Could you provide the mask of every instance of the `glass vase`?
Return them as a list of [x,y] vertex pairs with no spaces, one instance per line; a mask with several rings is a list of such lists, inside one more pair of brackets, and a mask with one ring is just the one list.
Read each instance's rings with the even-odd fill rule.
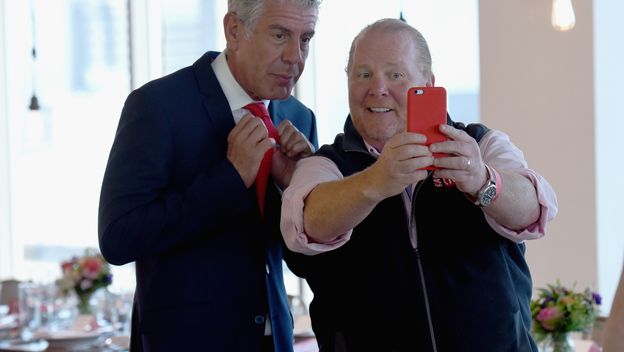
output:
[[78,300],[77,307],[80,315],[93,315],[93,308],[90,302],[92,295],[92,293],[82,293],[77,295]]
[[570,333],[552,333],[547,336],[542,345],[541,352],[575,352],[574,341]]

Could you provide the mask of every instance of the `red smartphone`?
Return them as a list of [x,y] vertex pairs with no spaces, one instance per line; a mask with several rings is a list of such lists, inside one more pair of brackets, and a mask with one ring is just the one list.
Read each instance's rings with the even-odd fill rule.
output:
[[[439,125],[447,123],[446,90],[442,87],[413,87],[408,90],[407,105],[407,131],[420,133],[427,136],[427,140],[426,145],[447,140],[448,138],[439,131]],[[441,157],[446,156],[446,153],[434,153],[434,157]],[[428,170],[433,170],[438,168],[432,166],[424,168]]]

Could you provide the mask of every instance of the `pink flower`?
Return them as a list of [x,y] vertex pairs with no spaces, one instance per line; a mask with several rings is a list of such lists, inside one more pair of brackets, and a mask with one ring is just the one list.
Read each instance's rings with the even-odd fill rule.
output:
[[85,257],[82,266],[83,276],[91,280],[95,280],[99,276],[101,267],[102,265],[98,258],[94,257]]
[[87,257],[84,262],[83,265],[84,266],[86,270],[91,271],[97,272],[99,271],[101,267],[101,262],[97,259],[99,258],[91,257]]
[[541,324],[544,329],[549,331],[553,331],[557,322],[561,315],[559,308],[555,306],[556,307],[547,307],[540,310],[536,318]]
[[69,261],[65,261],[61,263],[61,265],[62,271],[66,272],[71,270],[73,266],[73,262]]
[[72,290],[80,295],[85,294],[90,294],[101,288],[105,287],[111,284],[112,278],[109,265],[102,256],[95,250],[87,249],[84,256],[80,257],[73,257],[69,260],[61,262],[62,276],[57,282],[58,286],[62,289],[63,293],[67,294]]

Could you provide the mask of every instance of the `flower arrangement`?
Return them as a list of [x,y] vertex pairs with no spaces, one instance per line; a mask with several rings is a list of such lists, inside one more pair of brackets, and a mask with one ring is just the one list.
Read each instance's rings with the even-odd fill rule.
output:
[[84,255],[80,257],[74,257],[61,263],[62,277],[56,282],[64,295],[68,295],[73,290],[79,299],[78,307],[80,312],[84,314],[89,314],[89,300],[93,293],[100,288],[106,287],[112,283],[112,276],[109,264],[97,250],[93,249],[86,249]]
[[532,330],[537,342],[541,343],[551,339],[555,351],[567,351],[565,345],[570,332],[589,332],[593,326],[598,311],[598,307],[601,303],[601,296],[587,288],[580,293],[562,286],[558,281],[556,285],[547,285],[547,287],[539,289],[538,295],[537,299],[531,301],[530,305],[533,323]]

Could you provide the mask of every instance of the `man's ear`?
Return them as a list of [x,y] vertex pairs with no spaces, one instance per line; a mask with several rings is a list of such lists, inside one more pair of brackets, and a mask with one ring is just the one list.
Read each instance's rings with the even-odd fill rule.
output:
[[237,49],[241,34],[243,29],[242,24],[237,15],[232,12],[228,12],[224,17],[223,22],[224,30],[226,41],[226,46],[229,52]]

